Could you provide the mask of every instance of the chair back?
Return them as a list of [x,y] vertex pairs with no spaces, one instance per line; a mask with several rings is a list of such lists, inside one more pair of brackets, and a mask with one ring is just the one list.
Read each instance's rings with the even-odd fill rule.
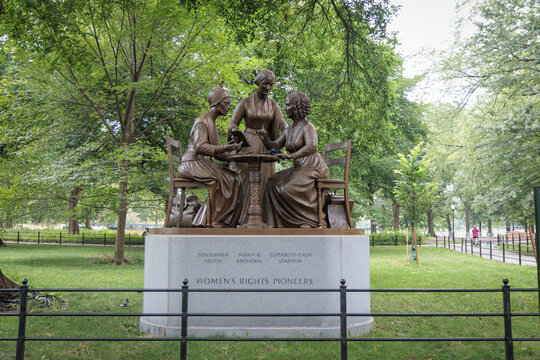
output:
[[175,177],[175,168],[177,168],[181,161],[182,156],[182,152],[180,142],[171,138],[166,133],[166,144],[167,150],[170,181],[172,181]]
[[[352,142],[350,138],[348,141],[338,143],[330,144],[325,145],[324,152],[324,159],[328,167],[335,165],[344,164],[344,181],[348,187],[349,170],[350,164],[351,146]],[[333,151],[341,150],[346,148],[346,157],[328,158],[329,153]]]

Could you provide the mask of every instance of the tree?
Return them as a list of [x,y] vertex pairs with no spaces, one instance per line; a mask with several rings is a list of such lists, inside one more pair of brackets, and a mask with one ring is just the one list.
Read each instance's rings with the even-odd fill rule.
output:
[[124,261],[124,234],[129,203],[129,188],[134,169],[140,169],[140,162],[146,160],[145,155],[157,152],[151,138],[157,134],[161,137],[168,123],[175,121],[184,104],[191,102],[191,95],[206,98],[197,94],[209,83],[220,83],[227,74],[235,47],[228,43],[224,25],[211,11],[201,6],[195,13],[180,2],[166,1],[115,1],[95,0],[89,1],[55,2],[45,4],[39,1],[17,2],[5,2],[0,26],[17,45],[19,51],[35,55],[33,59],[52,75],[58,99],[85,116],[87,121],[100,129],[99,146],[108,150],[111,170],[116,174],[117,201],[114,206],[118,215],[115,255],[117,265]]
[[[538,96],[540,89],[540,52],[540,29],[538,25],[537,1],[531,0],[494,0],[470,1],[460,1],[460,6],[468,8],[470,15],[461,20],[462,27],[469,29],[471,24],[475,31],[468,38],[463,30],[456,40],[456,48],[452,51],[453,55],[447,57],[444,70],[449,78],[461,80],[465,94],[462,104],[463,120],[458,126],[468,128],[467,134],[462,139],[465,146],[460,151],[463,162],[474,175],[467,179],[461,176],[460,185],[456,180],[456,188],[465,189],[470,193],[463,196],[463,201],[480,208],[490,217],[522,221],[525,217],[529,221],[533,219],[532,200],[532,187],[540,184],[538,143],[540,139],[540,101]],[[474,93],[478,94],[471,103],[471,97]]]
[[399,203],[407,216],[411,222],[413,240],[416,253],[416,259],[418,264],[418,257],[415,227],[420,218],[421,214],[425,214],[425,212],[435,198],[436,187],[429,182],[429,173],[428,175],[429,162],[422,158],[421,153],[421,145],[417,145],[407,156],[399,153],[398,168],[396,172],[399,178],[395,186],[395,193]]

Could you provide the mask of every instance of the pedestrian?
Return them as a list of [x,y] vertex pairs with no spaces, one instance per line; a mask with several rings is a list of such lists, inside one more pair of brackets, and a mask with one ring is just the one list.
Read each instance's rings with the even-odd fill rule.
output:
[[474,245],[477,246],[478,242],[479,234],[479,229],[474,225],[472,230],[473,240]]

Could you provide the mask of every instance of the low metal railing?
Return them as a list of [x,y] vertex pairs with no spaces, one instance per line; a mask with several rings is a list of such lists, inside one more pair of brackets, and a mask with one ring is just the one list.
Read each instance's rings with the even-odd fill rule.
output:
[[[512,313],[510,298],[511,292],[536,292],[540,293],[540,289],[523,288],[519,289],[511,289],[505,278],[501,289],[348,289],[345,280],[341,280],[339,289],[189,289],[188,281],[184,280],[182,288],[176,289],[30,289],[25,278],[21,287],[16,289],[0,289],[0,292],[14,292],[20,294],[20,304],[18,313],[0,313],[0,317],[15,316],[19,318],[18,337],[0,337],[0,341],[16,341],[16,360],[23,360],[25,355],[25,343],[29,341],[146,341],[150,342],[161,341],[175,341],[180,343],[180,360],[186,360],[188,343],[195,341],[212,342],[216,341],[225,342],[283,341],[294,342],[340,342],[340,360],[347,360],[348,342],[393,342],[397,341],[414,342],[456,341],[467,342],[504,342],[505,359],[514,359],[514,349],[513,345],[515,341],[540,341],[540,337],[513,337],[512,332],[512,317],[539,317],[540,313]],[[181,313],[36,313],[27,311],[28,292],[87,292],[91,293],[104,292],[154,292],[181,293]],[[398,337],[392,338],[352,337],[347,334],[347,319],[352,316],[357,317],[367,316],[376,317],[502,317],[504,321],[504,337]],[[347,313],[347,293],[368,293],[502,293],[503,313],[498,313]],[[130,338],[122,337],[26,337],[26,325],[29,317],[90,317],[154,317],[161,316],[181,317],[181,337],[134,337]],[[340,318],[340,336],[309,338],[304,337],[270,338],[248,337],[189,337],[188,321],[190,317],[209,317],[306,317],[335,316]],[[304,293],[321,292],[325,293],[338,292],[340,297],[340,305],[339,312],[333,313],[192,313],[188,311],[189,293],[206,293],[283,293],[300,292]]]
[[[378,234],[369,234],[369,240],[370,246],[374,247],[377,246],[406,245],[407,240],[410,246],[413,242],[412,235],[407,239],[406,235],[379,234]],[[417,238],[417,242],[418,246],[421,246],[423,242],[422,236],[418,235]]]
[[[79,244],[82,245],[96,245],[111,246],[115,245],[116,238],[116,234],[104,232],[103,233],[95,232],[82,232],[78,234],[69,234],[61,232],[21,232],[17,231],[16,233],[11,232],[3,235],[1,240],[19,243],[27,243],[69,245]],[[130,233],[125,233],[125,245],[129,247],[133,245],[144,245],[144,236],[135,235]]]
[[[533,253],[528,251],[533,249],[529,242],[529,238],[517,239],[511,241],[509,237],[498,237],[492,240],[478,239],[477,245],[474,245],[474,240],[470,238],[455,238],[443,236],[435,236],[435,243],[436,247],[443,247],[467,253],[476,254],[483,258],[495,259],[504,262],[511,260],[515,261],[520,265],[526,264],[531,265],[536,264]],[[523,255],[533,256],[533,258],[525,258]]]

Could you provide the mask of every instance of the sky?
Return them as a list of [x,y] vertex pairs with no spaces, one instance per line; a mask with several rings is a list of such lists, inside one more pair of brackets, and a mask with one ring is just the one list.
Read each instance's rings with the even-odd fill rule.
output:
[[[401,8],[390,24],[388,30],[397,33],[397,38],[400,43],[397,48],[398,53],[404,58],[404,76],[411,77],[421,74],[433,65],[433,60],[426,55],[432,50],[446,50],[452,42],[456,19],[455,0],[391,0],[392,5],[400,5]],[[408,97],[413,101],[424,102],[452,101],[452,95],[446,92],[444,83],[431,77],[430,81],[422,81]]]

